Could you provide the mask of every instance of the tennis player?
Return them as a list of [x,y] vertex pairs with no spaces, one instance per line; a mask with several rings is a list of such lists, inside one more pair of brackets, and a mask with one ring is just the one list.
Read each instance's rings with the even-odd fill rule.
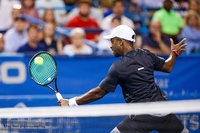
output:
[[[134,31],[129,27],[125,25],[119,25],[112,31],[110,35],[103,37],[110,40],[112,44],[111,48],[115,57],[123,56],[121,59],[112,64],[106,76],[97,87],[92,89],[86,93],[80,96],[72,98],[68,100],[64,99],[59,101],[58,102],[60,106],[76,106],[89,103],[99,99],[103,97],[110,92],[114,92],[118,84],[121,86],[124,98],[127,103],[146,102],[165,101],[168,99],[164,93],[155,82],[154,77],[154,70],[170,73],[175,63],[176,59],[185,49],[186,44],[184,44],[185,39],[181,40],[176,46],[171,38],[171,54],[167,60],[157,56],[149,51],[145,49],[135,49],[134,44],[136,35]],[[111,133],[147,133],[153,130],[155,130],[161,133],[181,133],[185,127],[175,115],[170,113],[171,114],[155,114],[137,115],[132,115],[128,116],[111,131]]]

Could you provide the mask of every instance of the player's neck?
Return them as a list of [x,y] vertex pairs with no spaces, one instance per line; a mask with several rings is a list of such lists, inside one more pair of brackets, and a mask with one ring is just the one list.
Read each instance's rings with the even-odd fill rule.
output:
[[130,45],[126,45],[128,46],[124,47],[124,53],[123,51],[124,55],[128,52],[136,49],[132,46]]

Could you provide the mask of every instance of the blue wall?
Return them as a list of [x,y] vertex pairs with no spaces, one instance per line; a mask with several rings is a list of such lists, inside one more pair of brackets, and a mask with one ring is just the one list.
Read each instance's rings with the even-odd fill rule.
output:
[[[30,107],[35,106],[57,106],[56,98],[53,92],[48,89],[48,88],[35,84],[31,79],[28,72],[28,64],[31,56],[17,55],[19,56],[1,56],[0,59],[0,107],[12,107],[16,105],[21,102]],[[118,59],[111,56],[81,56],[77,57],[55,56],[58,66],[58,85],[60,92],[65,98],[69,98],[74,96],[79,95],[98,85],[100,81],[104,78],[111,64]],[[178,58],[173,70],[170,74],[155,71],[155,80],[159,85],[167,94],[170,100],[189,99],[193,99],[200,98],[200,92],[199,88],[200,84],[200,70],[199,66],[200,62],[200,55],[186,56],[186,55]],[[121,94],[121,90],[119,86],[115,93],[109,93],[106,97],[94,103],[113,103],[124,102],[123,98]]]
[[[0,107],[22,107],[26,106],[30,107],[49,106],[57,106],[57,100],[53,92],[47,88],[42,86],[37,85],[30,77],[28,71],[28,63],[32,56],[17,55],[15,56],[0,56]],[[111,64],[118,59],[111,56],[81,56],[77,57],[55,56],[58,66],[58,85],[60,92],[64,98],[68,98],[79,95],[98,85],[100,81],[104,78]],[[199,79],[200,71],[199,65],[200,63],[200,55],[195,55],[189,56],[183,55],[178,58],[173,70],[170,74],[159,72],[155,72],[155,79],[158,84],[167,94],[170,100],[193,99],[200,99],[200,77]],[[188,114],[178,114],[178,116],[181,120],[187,127],[192,133],[199,133],[200,116],[199,113],[190,113]],[[115,93],[110,93],[100,100],[90,104],[109,103],[119,103],[124,102],[123,98],[121,94],[121,90],[119,86]],[[109,131],[121,120],[115,120],[112,126],[105,130],[105,132]],[[83,125],[81,131],[85,128]],[[80,124],[81,120],[77,119]]]

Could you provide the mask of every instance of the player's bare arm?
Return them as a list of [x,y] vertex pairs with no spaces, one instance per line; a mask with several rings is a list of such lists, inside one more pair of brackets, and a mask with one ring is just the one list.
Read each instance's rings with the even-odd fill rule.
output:
[[[92,89],[84,94],[80,96],[79,96],[75,99],[77,104],[80,105],[89,103],[97,100],[100,99],[105,96],[108,92],[107,92],[99,87],[95,87],[97,88]],[[63,99],[59,101],[58,102],[60,106],[69,106],[69,100]]]
[[178,56],[179,55],[184,51],[185,51],[185,48],[186,44],[184,44],[185,39],[186,40],[185,38],[181,40],[178,44],[174,44],[173,40],[170,38],[171,46],[171,53],[169,57],[165,62],[163,66],[162,71],[167,72],[171,72],[172,69],[175,63],[176,59]]

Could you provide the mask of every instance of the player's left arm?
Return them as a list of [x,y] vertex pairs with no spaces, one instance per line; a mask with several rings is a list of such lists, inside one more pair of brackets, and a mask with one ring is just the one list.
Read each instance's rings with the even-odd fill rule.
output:
[[171,72],[172,69],[175,63],[176,59],[178,56],[179,55],[184,51],[185,51],[185,46],[187,45],[183,42],[186,40],[185,38],[181,40],[178,44],[174,44],[173,40],[170,38],[171,46],[171,51],[170,55],[167,60],[166,59],[162,68],[162,71],[167,72]]

